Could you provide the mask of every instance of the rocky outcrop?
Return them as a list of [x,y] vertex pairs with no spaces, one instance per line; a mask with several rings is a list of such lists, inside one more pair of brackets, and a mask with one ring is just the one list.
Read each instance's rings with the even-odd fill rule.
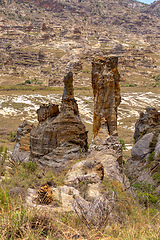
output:
[[24,121],[19,127],[17,131],[16,144],[15,146],[11,157],[12,161],[16,162],[18,161],[22,162],[23,161],[28,161],[30,156],[30,134],[34,128],[34,125],[32,124],[30,124],[26,121]]
[[78,163],[76,163],[68,173],[66,177],[65,183],[68,185],[78,185],[79,182],[83,180],[89,180],[91,184],[92,183],[96,183],[103,179],[104,175],[104,168],[101,162],[92,161],[86,160],[85,160]]
[[149,145],[153,138],[153,133],[151,132],[152,133],[145,134],[133,147],[131,151],[131,154],[134,159],[138,159],[139,160],[144,158],[150,153],[150,149]]
[[38,111],[39,126],[32,131],[31,136],[31,154],[32,158],[37,158],[40,163],[54,167],[62,167],[66,162],[75,158],[79,158],[82,152],[86,152],[88,148],[87,147],[87,133],[86,129],[79,116],[78,106],[76,101],[74,97],[73,88],[73,75],[70,71],[64,78],[64,93],[63,91],[61,110],[59,114],[58,106],[53,104],[46,106],[42,105]]
[[137,121],[135,125],[135,130],[134,137],[136,143],[144,134],[145,134],[149,131],[154,130],[155,127],[159,124],[160,124],[160,114],[155,108],[147,107],[145,113],[141,112],[140,114],[140,118]]
[[100,161],[104,168],[104,176],[115,181],[119,182],[127,188],[129,187],[129,183],[127,179],[123,173],[122,158],[122,147],[119,142],[117,130],[117,108],[121,100],[119,84],[119,80],[120,76],[117,69],[118,61],[118,57],[108,57],[104,58],[96,58],[92,63],[92,83],[94,99],[94,107],[93,128],[94,138],[93,143],[90,147],[90,154],[87,160]]
[[[86,160],[76,164],[73,166],[71,171],[67,174],[66,179],[66,184],[73,185],[74,186],[83,180],[87,185],[87,181],[90,182],[88,190],[88,194],[93,197],[100,195],[100,186],[103,176],[113,180],[119,182],[127,188],[129,187],[129,183],[127,179],[123,173],[122,158],[122,147],[119,141],[117,131],[117,108],[120,103],[120,95],[119,80],[120,76],[117,69],[118,59],[117,57],[107,57],[105,58],[96,58],[92,63],[92,83],[94,98],[94,111],[93,126],[94,138],[92,143],[89,148],[89,154]],[[95,194],[92,194],[94,190]],[[96,171],[95,169],[100,169]]]
[[128,177],[132,180],[132,183],[139,183],[150,184],[153,188],[158,189],[159,185],[160,158],[160,113],[154,108],[147,107],[145,113],[140,113],[140,117],[137,121],[135,126],[135,130],[134,137],[136,142],[131,151],[131,153],[132,157],[127,161],[126,166],[126,173]]
[[101,125],[106,125],[107,128],[110,135],[117,135],[117,108],[120,103],[121,99],[120,94],[120,90],[119,83],[120,75],[117,68],[118,62],[118,58],[116,57],[109,57],[105,58],[97,58],[93,61],[92,62],[92,84],[94,99],[94,108],[93,127],[94,137],[96,137],[100,128],[101,128]]
[[90,154],[87,157],[87,159],[79,163],[75,164],[69,172],[66,177],[65,183],[69,185],[75,186],[77,189],[80,183],[84,182],[88,187],[87,193],[89,197],[95,197],[100,196],[100,187],[103,177],[106,177],[115,181],[119,182],[127,188],[129,187],[129,183],[127,179],[123,173],[122,158],[122,147],[119,141],[117,131],[117,108],[120,102],[119,75],[117,68],[118,61],[117,57],[109,57],[107,58],[96,58],[92,63],[92,83],[94,98],[94,113],[93,126],[94,138],[93,142],[90,146],[89,151]]

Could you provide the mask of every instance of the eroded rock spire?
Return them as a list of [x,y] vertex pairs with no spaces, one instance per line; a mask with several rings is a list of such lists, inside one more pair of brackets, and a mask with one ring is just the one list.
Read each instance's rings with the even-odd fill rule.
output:
[[94,97],[94,108],[93,127],[94,137],[96,137],[98,133],[100,128],[103,127],[107,128],[108,130],[109,135],[117,135],[117,108],[120,103],[121,100],[119,83],[120,75],[118,72],[117,68],[118,62],[118,57],[106,57],[104,58],[97,58],[92,61],[92,85]]
[[70,71],[64,78],[63,83],[64,81],[64,89],[63,93],[62,100],[67,99],[72,99],[74,98],[73,83],[73,73]]
[[[55,167],[61,167],[70,160],[80,158],[82,152],[88,151],[87,142],[87,132],[85,126],[82,122],[79,116],[78,106],[76,100],[74,99],[73,86],[73,75],[70,71],[64,78],[64,90],[62,98],[62,103],[60,111],[59,113],[58,106],[53,104],[43,106],[37,111],[40,120],[38,126],[32,132],[30,136],[31,141],[31,146],[30,146],[32,158],[37,158],[37,160],[44,165]],[[50,115],[50,109],[52,110]],[[52,111],[55,109],[58,111]],[[40,112],[42,116],[40,117]]]

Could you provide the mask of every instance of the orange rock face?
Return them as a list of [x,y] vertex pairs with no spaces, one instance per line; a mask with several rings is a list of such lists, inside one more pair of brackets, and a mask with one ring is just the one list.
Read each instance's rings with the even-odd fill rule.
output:
[[109,135],[117,135],[117,108],[120,103],[121,99],[120,94],[120,90],[119,83],[120,75],[117,68],[118,64],[118,58],[116,57],[107,57],[105,58],[97,58],[92,61],[92,85],[94,97],[94,108],[93,127],[94,137],[96,137],[98,133],[98,132],[102,125],[105,125],[108,130]]

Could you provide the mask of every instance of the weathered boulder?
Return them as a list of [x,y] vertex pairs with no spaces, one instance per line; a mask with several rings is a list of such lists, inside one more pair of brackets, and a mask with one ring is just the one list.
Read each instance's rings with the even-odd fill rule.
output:
[[23,189],[19,187],[15,187],[9,190],[9,195],[13,198],[20,198],[21,200],[25,200],[25,193]]
[[134,138],[136,143],[144,134],[146,134],[149,129],[153,129],[154,131],[155,126],[159,125],[160,123],[160,112],[158,112],[155,108],[147,107],[146,106],[146,111],[145,113],[141,112],[140,115],[140,116],[135,125],[135,129]]
[[104,173],[104,168],[101,162],[97,162],[91,159],[92,160],[87,160],[89,159],[82,161],[75,164],[72,168],[67,174],[66,176],[65,183],[66,185],[74,187],[80,191],[81,195],[84,198],[89,200],[90,198],[94,198],[98,196],[100,196],[100,186],[102,179],[103,181]]
[[149,145],[152,140],[153,136],[153,135],[152,131],[151,133],[145,134],[133,147],[131,151],[131,154],[133,158],[138,160],[139,159],[144,159],[142,158],[146,157],[146,155],[150,153],[150,149]]
[[91,183],[96,183],[103,179],[104,174],[104,170],[103,165],[99,162],[94,161],[90,160],[86,160],[76,163],[68,173],[65,180],[65,184],[70,185],[77,185],[80,181],[85,180],[91,181],[89,182]]
[[[79,191],[73,187],[68,186],[64,185],[56,188],[49,187],[49,193],[46,192],[47,188],[45,187],[46,189],[43,188],[42,191],[42,195],[45,194],[45,199],[51,198],[52,196],[53,200],[49,205],[43,202],[36,200],[39,200],[39,195],[38,193],[40,190],[33,189],[29,188],[27,192],[26,201],[27,205],[31,206],[32,207],[37,207],[37,209],[39,209],[48,210],[49,212],[53,211],[60,212],[68,212],[73,211],[73,206],[75,199],[74,201],[75,198],[79,200],[79,201],[83,203],[83,205],[87,205],[89,203],[81,197]],[[50,195],[51,193],[52,191],[52,195]],[[43,194],[43,189],[44,191],[44,193]]]
[[24,121],[19,127],[17,131],[16,143],[12,154],[11,157],[12,161],[20,161],[20,162],[24,161],[28,161],[30,156],[30,134],[34,128],[35,128],[33,124],[30,124],[26,121]]
[[118,58],[116,57],[108,57],[104,58],[97,58],[92,61],[92,84],[94,99],[94,108],[93,127],[94,137],[96,137],[100,128],[103,123],[103,125],[105,124],[107,128],[110,135],[114,135],[117,134],[117,108],[120,103],[121,100],[119,83],[120,75],[117,68],[118,62]]
[[64,78],[64,93],[63,91],[61,110],[59,114],[58,106],[53,104],[46,106],[42,106],[38,111],[40,123],[34,130],[31,134],[31,154],[32,158],[38,158],[38,161],[45,165],[54,166],[60,166],[59,162],[64,162],[70,160],[71,156],[75,158],[79,158],[80,154],[87,151],[87,133],[86,129],[79,116],[78,106],[76,101],[74,97],[73,88],[73,75],[70,71]]

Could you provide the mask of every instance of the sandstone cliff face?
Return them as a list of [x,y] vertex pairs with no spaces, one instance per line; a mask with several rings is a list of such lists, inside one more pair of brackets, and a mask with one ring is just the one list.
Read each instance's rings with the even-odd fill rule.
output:
[[92,84],[94,99],[94,108],[93,127],[94,137],[96,137],[101,126],[102,125],[106,125],[107,128],[110,135],[116,135],[117,133],[117,108],[121,101],[119,83],[120,76],[117,69],[118,62],[118,58],[116,57],[110,57],[106,58],[96,58],[92,63]]
[[31,156],[38,158],[41,163],[51,166],[58,164],[63,166],[63,161],[70,160],[76,158],[80,156],[81,151],[87,151],[87,133],[86,129],[79,116],[78,106],[74,98],[73,89],[73,75],[70,71],[64,78],[64,92],[62,98],[62,104],[60,113],[59,114],[58,106],[53,104],[48,106],[42,106],[38,111],[39,124],[37,128],[31,133]]

